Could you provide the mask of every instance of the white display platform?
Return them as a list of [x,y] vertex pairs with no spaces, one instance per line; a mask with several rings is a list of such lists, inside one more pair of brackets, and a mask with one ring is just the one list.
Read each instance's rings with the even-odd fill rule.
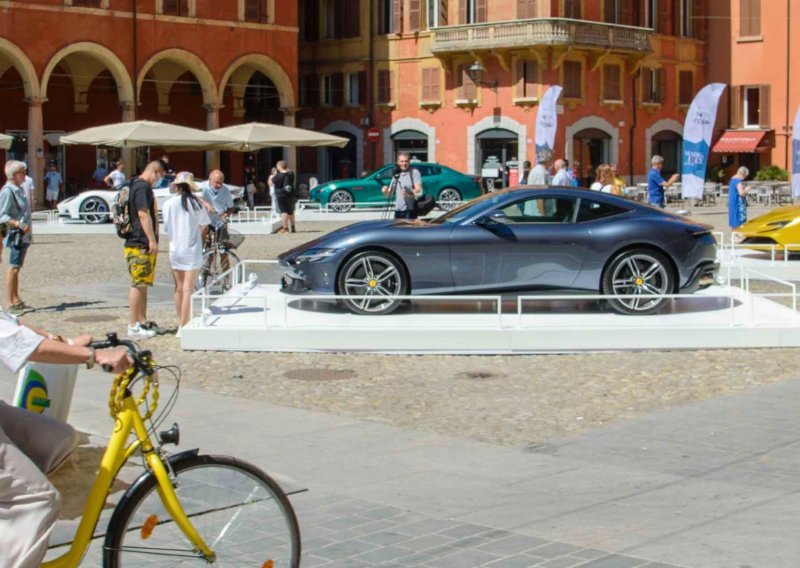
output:
[[224,296],[194,298],[193,313],[199,314],[182,333],[182,347],[187,350],[251,351],[495,354],[621,350],[795,347],[800,346],[800,319],[792,308],[737,288],[711,287],[692,296],[673,299],[667,309],[658,315],[628,316],[602,311],[597,301],[574,295],[522,301],[522,311],[516,299],[503,300],[502,314],[498,309],[499,297],[440,297],[413,301],[393,314],[384,316],[362,316],[353,314],[329,300],[317,300],[283,294],[276,285],[244,285],[237,286]]
[[750,278],[755,279],[765,279],[757,273],[785,280],[796,281],[800,280],[800,257],[795,253],[800,252],[796,247],[791,250],[796,254],[792,258],[787,258],[787,253],[781,247],[769,252],[754,251],[741,247],[732,247],[728,245],[719,249],[718,258],[724,271],[730,268],[730,277],[736,279],[740,277],[739,273],[741,268],[750,269]]

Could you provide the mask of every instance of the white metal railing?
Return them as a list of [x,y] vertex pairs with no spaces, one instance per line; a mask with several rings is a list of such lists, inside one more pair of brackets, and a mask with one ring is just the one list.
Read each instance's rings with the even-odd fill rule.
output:
[[790,253],[800,251],[800,243],[789,243],[782,245],[776,243],[770,244],[753,244],[749,245],[734,242],[731,234],[728,243],[723,232],[718,231],[713,233],[717,239],[718,245],[717,255],[720,262],[737,264],[738,259],[743,258],[742,252],[759,253],[768,252],[770,257],[770,265],[775,266],[778,261],[777,254],[781,254],[783,266],[787,266],[789,262]]
[[[508,328],[521,329],[540,327],[568,329],[576,327],[573,319],[542,324],[543,314],[525,314],[524,306],[531,303],[552,302],[581,302],[601,300],[607,301],[633,299],[648,301],[659,299],[688,301],[714,298],[726,302],[729,315],[728,320],[730,326],[754,324],[756,298],[770,299],[789,298],[792,309],[792,323],[797,321],[797,288],[796,284],[744,266],[728,266],[727,277],[720,292],[697,294],[618,295],[598,294],[568,294],[522,295],[516,298],[516,313],[504,314],[502,295],[406,295],[392,297],[400,301],[429,302],[458,302],[474,304],[481,302],[491,302],[495,307],[490,327],[498,329]],[[270,302],[280,301],[280,322],[277,326],[286,328],[307,327],[311,324],[292,324],[290,313],[290,303],[300,301],[314,301],[335,302],[345,300],[375,299],[375,296],[305,295],[254,293],[251,288],[242,287],[248,280],[248,266],[259,265],[277,266],[277,261],[259,261],[245,260],[220,275],[205,288],[194,293],[192,297],[191,318],[195,320],[194,306],[196,301],[201,302],[202,328],[212,325],[210,304],[221,301],[229,302],[222,309],[229,310],[242,306],[246,298],[248,308],[254,308],[253,303],[259,303],[263,314],[260,325],[249,327],[260,329],[268,327],[270,323],[276,327],[276,322],[269,322],[267,314],[271,307]],[[789,293],[754,293],[750,285],[753,277],[774,282],[788,288]],[[736,304],[749,303],[749,317],[746,323],[737,317]],[[630,328],[651,328],[646,318],[630,316]],[[222,295],[210,293],[212,288],[230,279],[231,291]],[[743,285],[740,292],[731,286],[732,271],[739,271],[738,279]],[[710,321],[706,324],[694,323],[692,327],[717,326],[720,322]],[[353,314],[343,314],[351,322],[360,316]],[[381,323],[372,316],[368,316],[370,323]],[[662,318],[652,326],[664,326]],[[408,326],[416,326],[420,323],[408,321]],[[510,320],[504,316],[513,317],[513,324],[509,325]],[[478,313],[470,315],[488,315]],[[457,320],[461,326],[463,320]]]
[[31,220],[43,220],[49,225],[56,224],[58,217],[58,210],[40,210],[36,211],[31,211]]

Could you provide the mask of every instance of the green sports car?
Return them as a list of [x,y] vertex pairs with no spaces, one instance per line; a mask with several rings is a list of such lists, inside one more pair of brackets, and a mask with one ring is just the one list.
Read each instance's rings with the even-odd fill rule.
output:
[[[310,200],[337,212],[348,212],[354,207],[379,207],[387,205],[387,198],[381,193],[381,188],[390,184],[396,165],[390,164],[362,178],[331,181],[317,186],[310,191]],[[466,175],[447,167],[434,163],[415,162],[410,165],[422,175],[423,193],[434,198],[441,209],[451,210],[462,202],[472,200],[482,194],[479,178]]]

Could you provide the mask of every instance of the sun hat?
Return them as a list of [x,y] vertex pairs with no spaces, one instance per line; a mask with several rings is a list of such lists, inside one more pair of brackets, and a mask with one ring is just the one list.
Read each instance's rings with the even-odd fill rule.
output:
[[193,173],[184,171],[185,172],[179,172],[175,177],[175,178],[170,185],[170,187],[175,187],[179,185],[184,184],[188,185],[192,190],[196,190],[199,188],[194,180]]

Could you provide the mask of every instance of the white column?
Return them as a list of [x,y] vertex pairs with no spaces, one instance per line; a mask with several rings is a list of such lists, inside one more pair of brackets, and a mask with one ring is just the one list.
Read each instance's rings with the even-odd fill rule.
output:
[[34,181],[37,192],[36,199],[38,203],[44,203],[45,189],[43,181],[44,169],[43,110],[42,109],[43,99],[37,98],[29,98],[25,100],[28,104],[28,142],[27,163],[29,174]]
[[[297,173],[297,151],[296,147],[289,147],[284,149],[284,158],[287,162],[289,168]],[[296,125],[296,109],[283,109],[284,113],[284,126],[295,127]]]
[[[136,169],[136,165],[134,157],[135,150],[130,148],[123,148],[121,151],[121,158],[125,166],[125,170],[129,177],[137,174]],[[128,101],[124,101],[119,104],[122,108],[122,122],[132,122],[135,118],[135,111],[134,104]],[[110,172],[111,164],[106,164],[106,166]]]
[[[219,111],[222,107],[222,105],[212,104],[202,105],[206,110],[207,116],[206,125],[206,129],[210,131],[219,128]],[[206,176],[213,170],[219,169],[220,165],[220,155],[219,151],[206,151],[206,165],[207,169]]]

